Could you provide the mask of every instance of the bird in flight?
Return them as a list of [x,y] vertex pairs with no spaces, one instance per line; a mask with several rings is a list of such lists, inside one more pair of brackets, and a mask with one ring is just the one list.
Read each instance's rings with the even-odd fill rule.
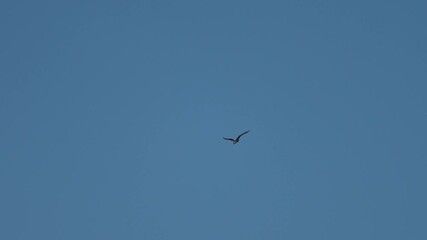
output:
[[223,137],[223,139],[228,140],[233,142],[233,144],[234,144],[238,143],[241,137],[242,136],[250,132],[249,131],[249,130],[245,132],[240,134],[236,139],[228,138]]

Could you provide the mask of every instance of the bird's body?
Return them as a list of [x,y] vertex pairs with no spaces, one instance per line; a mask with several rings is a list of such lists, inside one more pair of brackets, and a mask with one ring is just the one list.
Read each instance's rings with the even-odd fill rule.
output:
[[232,141],[234,145],[235,144],[238,143],[240,139],[240,137],[248,133],[249,131],[249,130],[239,135],[238,136],[236,139],[231,138],[227,138],[223,137],[224,140]]

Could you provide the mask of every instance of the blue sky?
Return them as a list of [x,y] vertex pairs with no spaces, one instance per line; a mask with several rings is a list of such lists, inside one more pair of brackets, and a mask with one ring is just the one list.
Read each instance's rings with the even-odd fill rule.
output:
[[[223,239],[281,239],[426,239],[427,123],[427,62],[426,1],[112,1],[5,1],[0,3],[0,177],[0,239],[139,239],[161,240]],[[221,137],[233,137],[245,130],[252,130],[235,146]]]

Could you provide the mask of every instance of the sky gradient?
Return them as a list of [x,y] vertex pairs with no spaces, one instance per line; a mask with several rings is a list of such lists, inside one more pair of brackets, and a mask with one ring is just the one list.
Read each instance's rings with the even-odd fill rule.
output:
[[[7,1],[0,2],[0,239],[67,240],[120,239],[175,240],[261,240],[427,239],[427,190],[427,94],[427,1],[295,1],[107,1]],[[252,130],[235,145],[221,138],[234,136],[246,130]]]

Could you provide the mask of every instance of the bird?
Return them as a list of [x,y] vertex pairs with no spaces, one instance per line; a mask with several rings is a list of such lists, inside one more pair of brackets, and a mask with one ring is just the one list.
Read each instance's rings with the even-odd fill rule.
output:
[[223,137],[224,140],[232,141],[234,145],[235,144],[238,143],[241,137],[242,136],[250,132],[249,130],[247,131],[246,131],[242,133],[239,135],[238,136],[236,139],[231,138],[227,138]]

